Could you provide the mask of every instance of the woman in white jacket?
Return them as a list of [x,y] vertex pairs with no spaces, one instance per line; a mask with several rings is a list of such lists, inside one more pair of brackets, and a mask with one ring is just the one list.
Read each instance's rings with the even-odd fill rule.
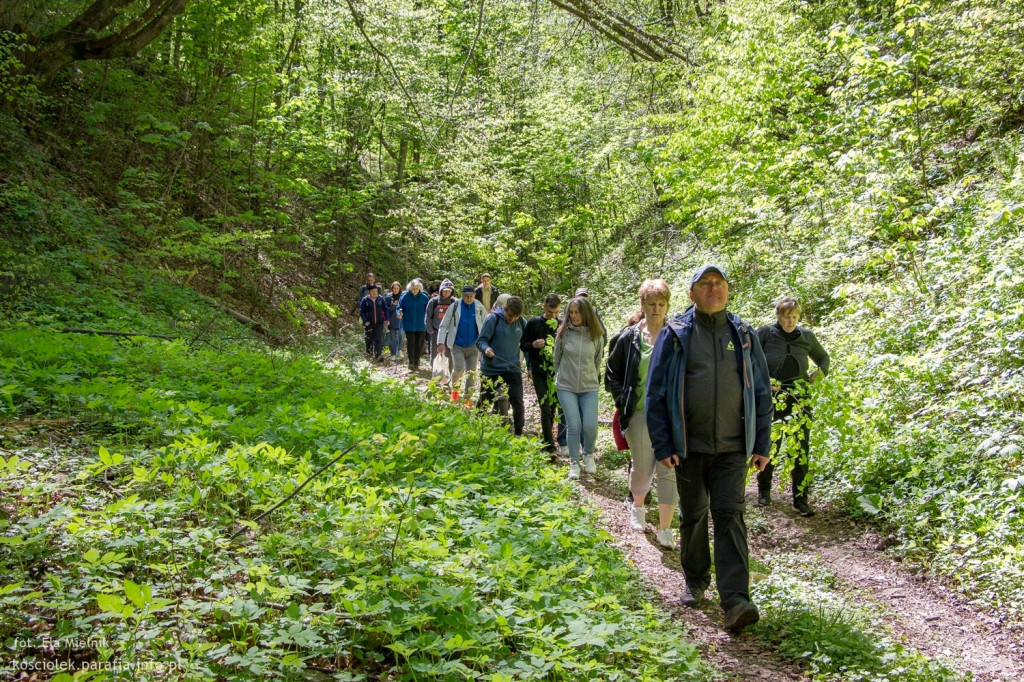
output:
[[555,385],[559,401],[566,418],[571,462],[568,475],[569,479],[578,479],[580,474],[579,454],[580,434],[582,430],[583,459],[585,470],[589,475],[596,472],[594,453],[597,434],[599,373],[604,349],[603,339],[605,331],[589,302],[585,298],[576,297],[568,305],[566,315],[556,334],[553,356],[556,376]]

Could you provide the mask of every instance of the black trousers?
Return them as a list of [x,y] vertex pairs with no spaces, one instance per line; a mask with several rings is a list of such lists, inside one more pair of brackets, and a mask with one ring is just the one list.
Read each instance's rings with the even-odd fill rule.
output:
[[709,543],[709,514],[714,523],[714,564],[721,607],[727,611],[738,603],[749,602],[749,567],[747,533],[743,513],[745,509],[744,492],[750,458],[742,452],[711,454],[690,452],[675,470],[680,503],[681,561],[686,582],[693,592],[701,593],[710,585],[712,564]]
[[366,348],[366,353],[371,355],[376,359],[380,359],[382,356],[385,327],[384,322],[364,326],[364,333]]
[[531,371],[531,376],[537,397],[541,415],[542,437],[547,451],[555,452],[554,423],[554,415],[557,398],[548,395],[548,373],[541,368],[533,367]]
[[525,418],[522,376],[521,372],[504,372],[496,375],[484,375],[481,380],[481,393],[476,407],[481,408],[497,402],[501,415],[507,417],[507,407],[501,407],[502,401],[495,399],[499,391],[507,392],[507,398],[512,407],[514,432],[515,436],[522,436]]
[[426,331],[406,331],[407,343],[407,351],[410,368],[417,369],[419,368],[420,361],[424,353],[424,345],[426,341]]
[[806,480],[809,468],[809,432],[811,413],[806,401],[802,401],[798,395],[787,391],[783,395],[784,407],[776,410],[774,424],[786,425],[795,421],[796,434],[791,428],[774,429],[770,462],[757,476],[759,493],[763,494],[770,492],[776,463],[779,459],[781,447],[789,435],[795,436],[796,442],[795,452],[791,448],[789,455],[795,457],[791,474],[793,502],[807,501],[808,489]]

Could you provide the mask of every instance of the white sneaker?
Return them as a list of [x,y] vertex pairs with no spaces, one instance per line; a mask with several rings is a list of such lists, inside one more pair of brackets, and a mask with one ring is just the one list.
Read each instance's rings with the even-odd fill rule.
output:
[[593,455],[589,454],[584,454],[584,466],[586,473],[591,475],[596,473],[596,463]]
[[665,548],[670,549],[676,548],[675,547],[674,537],[670,528],[666,528],[658,531],[655,536],[657,543]]
[[645,513],[646,509],[643,507],[639,507],[631,506],[630,515],[630,526],[632,530],[641,532],[645,531],[646,527]]
[[580,468],[578,463],[574,462],[570,464],[567,478],[570,480],[575,480],[580,478]]

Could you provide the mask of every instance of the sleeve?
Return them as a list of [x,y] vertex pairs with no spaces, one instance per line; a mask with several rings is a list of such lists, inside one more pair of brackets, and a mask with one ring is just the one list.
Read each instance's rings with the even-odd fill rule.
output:
[[619,400],[624,390],[625,374],[625,367],[629,341],[629,334],[624,332],[612,339],[612,347],[606,364],[604,382],[605,389],[613,398],[617,407],[621,409]]
[[534,350],[531,344],[538,338],[537,333],[537,325],[534,325],[532,320],[527,323],[520,343],[520,348],[523,352],[529,358]]
[[557,336],[556,334],[553,352],[553,365],[556,375],[559,367],[564,345],[563,344],[563,336]]
[[810,346],[809,353],[810,357],[821,371],[823,375],[827,376],[830,369],[830,356],[821,345],[814,334],[808,330],[804,331],[809,336]]
[[753,450],[753,454],[768,456],[770,452],[771,434],[771,426],[774,415],[774,403],[771,390],[769,372],[763,349],[756,333],[750,327],[751,337],[751,368],[755,399],[755,440]]
[[606,340],[606,336],[604,334],[601,339],[594,343],[594,360],[596,373],[599,379],[601,374],[601,366],[604,355],[604,349]]
[[424,319],[424,323],[426,331],[429,332],[433,329],[431,317],[436,306],[437,298],[432,298],[428,300],[425,308]]
[[458,301],[448,307],[439,326],[438,337],[437,343],[449,346],[453,345],[454,339],[449,340],[449,336],[455,337],[452,330],[455,311],[462,302]]
[[649,432],[656,459],[663,460],[675,454],[683,454],[676,452],[672,435],[667,395],[669,371],[676,354],[674,334],[667,325],[661,330],[655,343],[650,362],[647,380],[647,394],[645,400],[645,412]]
[[485,353],[490,346],[495,329],[497,314],[490,314],[486,319],[476,342],[477,347],[481,353]]
[[402,312],[403,316],[404,316],[407,303],[407,292],[403,292],[399,297],[397,306],[397,310]]
[[771,325],[765,325],[758,328],[756,332],[756,335],[763,349],[767,341],[770,334]]

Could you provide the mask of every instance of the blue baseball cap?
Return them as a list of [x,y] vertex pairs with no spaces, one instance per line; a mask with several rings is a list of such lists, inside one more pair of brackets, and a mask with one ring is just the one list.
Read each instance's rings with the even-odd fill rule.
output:
[[713,264],[706,264],[708,265],[701,266],[694,274],[691,279],[690,289],[709,271],[718,273],[729,285],[729,280],[723,268]]

